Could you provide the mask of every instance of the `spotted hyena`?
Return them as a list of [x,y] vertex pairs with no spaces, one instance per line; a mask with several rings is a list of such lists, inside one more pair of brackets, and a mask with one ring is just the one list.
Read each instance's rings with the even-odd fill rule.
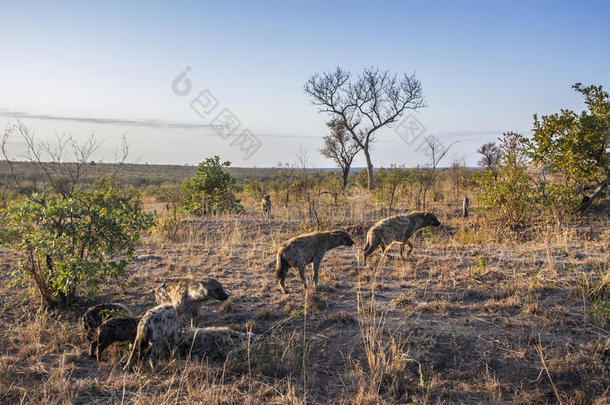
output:
[[97,361],[101,361],[102,353],[107,347],[116,342],[126,342],[133,343],[136,337],[139,318],[131,317],[120,317],[116,318],[112,318],[105,321],[99,326],[96,339],[91,342],[89,352],[90,357],[96,357]]
[[203,280],[198,280],[191,278],[169,278],[159,285],[155,291],[155,296],[157,304],[172,304],[176,309],[182,319],[190,319],[191,321],[199,316],[202,302],[210,299],[214,299],[222,301],[226,300],[229,296],[225,291],[221,283],[211,277]]
[[408,239],[419,229],[430,226],[438,226],[441,224],[433,213],[425,212],[414,212],[408,215],[401,215],[389,217],[382,220],[373,225],[367,232],[366,243],[364,247],[364,263],[366,266],[367,257],[371,255],[378,246],[384,253],[388,246],[394,242],[401,242],[400,254],[402,258],[405,244],[409,246],[408,256],[414,248]]
[[270,220],[271,216],[271,200],[269,195],[263,195],[261,202],[262,210],[263,214],[263,218],[267,220]]
[[97,338],[97,329],[107,319],[118,316],[133,316],[130,310],[121,304],[111,303],[106,303],[102,304],[96,305],[87,309],[82,318],[82,324],[86,332],[86,339],[90,342]]
[[241,347],[253,346],[255,342],[255,337],[253,333],[246,333],[237,331],[227,327],[207,327],[203,328],[188,328],[182,331],[179,339],[178,352],[181,358],[186,359],[205,356],[212,358],[223,358]]
[[282,292],[286,294],[285,283],[285,279],[288,269],[295,266],[306,289],[307,283],[305,277],[305,268],[309,263],[313,263],[314,276],[313,277],[314,287],[317,288],[318,280],[318,272],[320,264],[326,252],[338,246],[352,246],[354,243],[350,236],[344,231],[337,230],[317,232],[301,235],[290,240],[280,247],[277,254],[276,263],[276,276],[279,280],[279,285]]
[[178,342],[178,333],[179,323],[178,314],[174,306],[163,304],[152,308],[145,313],[138,323],[136,336],[125,370],[131,370],[136,363],[145,358],[148,358],[152,370],[156,361],[162,353],[172,353]]

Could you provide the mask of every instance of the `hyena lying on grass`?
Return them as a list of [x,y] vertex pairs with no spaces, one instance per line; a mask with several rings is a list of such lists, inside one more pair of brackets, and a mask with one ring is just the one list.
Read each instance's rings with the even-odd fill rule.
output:
[[101,361],[102,353],[107,347],[116,342],[126,342],[133,343],[136,337],[139,318],[129,317],[110,318],[99,326],[96,339],[92,341],[89,350],[89,354],[91,357],[95,356],[97,361]]
[[271,200],[269,195],[263,195],[261,202],[262,209],[263,213],[263,218],[267,220],[271,219]]
[[402,258],[405,244],[409,246],[408,256],[414,248],[408,239],[418,230],[424,227],[433,226],[439,226],[440,223],[434,214],[427,212],[414,212],[408,215],[401,215],[389,217],[379,221],[368,230],[364,250],[364,263],[366,266],[367,258],[379,246],[383,254],[392,242],[401,242],[400,254]]
[[181,319],[190,319],[191,321],[199,316],[202,302],[206,300],[213,299],[224,301],[229,297],[219,282],[212,278],[201,280],[197,280],[190,278],[170,278],[159,285],[155,291],[155,296],[157,304],[172,304],[176,309]]
[[106,320],[115,317],[129,317],[133,316],[130,310],[121,304],[111,303],[104,303],[89,308],[84,314],[82,318],[82,324],[86,332],[86,337],[89,342],[91,342],[97,338],[97,328]]
[[205,356],[215,359],[221,359],[229,355],[237,349],[249,345],[252,347],[255,343],[255,335],[252,333],[247,333],[236,331],[228,327],[208,327],[204,328],[187,328],[181,332],[178,347],[178,353],[182,359],[190,359]]
[[171,305],[159,305],[147,311],[138,323],[137,332],[128,361],[124,369],[127,371],[132,369],[134,365],[142,359],[148,357],[151,369],[154,369],[155,362],[162,353],[172,353],[178,342],[178,332],[179,324],[177,310]]
[[313,277],[314,287],[317,288],[319,266],[326,252],[338,246],[351,246],[355,243],[346,232],[339,230],[333,230],[333,231],[317,232],[301,235],[291,239],[282,246],[278,251],[276,261],[276,276],[279,280],[280,290],[286,294],[285,283],[285,278],[288,270],[292,267],[296,267],[306,290],[307,284],[305,277],[305,268],[309,263],[313,263],[314,276]]

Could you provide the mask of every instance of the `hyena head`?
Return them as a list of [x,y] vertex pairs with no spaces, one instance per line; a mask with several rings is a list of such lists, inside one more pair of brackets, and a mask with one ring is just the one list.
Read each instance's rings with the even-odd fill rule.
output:
[[425,214],[424,219],[425,221],[424,226],[438,226],[440,225],[440,221],[437,218],[433,213],[428,212],[428,213]]
[[212,278],[205,280],[200,280],[201,284],[206,291],[206,296],[209,298],[213,298],[222,301],[226,300],[229,296],[225,291],[221,283],[216,280]]
[[338,246],[351,246],[355,243],[354,242],[348,234],[344,231],[332,231],[331,236]]

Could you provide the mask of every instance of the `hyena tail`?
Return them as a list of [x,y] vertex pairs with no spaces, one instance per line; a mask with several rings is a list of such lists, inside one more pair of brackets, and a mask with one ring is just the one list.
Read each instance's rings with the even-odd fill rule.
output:
[[277,254],[275,273],[277,279],[282,280],[286,277],[287,270],[289,269],[290,265],[283,257],[281,254]]
[[130,355],[125,366],[123,370],[126,371],[131,371],[136,363],[139,361],[141,354],[143,340],[144,336],[138,325],[138,330],[134,341],[131,350]]

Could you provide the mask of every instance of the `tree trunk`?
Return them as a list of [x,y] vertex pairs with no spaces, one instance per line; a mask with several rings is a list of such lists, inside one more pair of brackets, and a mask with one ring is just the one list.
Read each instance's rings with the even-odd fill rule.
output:
[[347,185],[347,181],[349,173],[349,167],[343,169],[342,178],[342,190],[343,194],[346,194]]
[[582,203],[581,201],[580,211],[582,212],[586,211],[596,198],[607,188],[608,182],[609,181],[605,181],[600,185],[598,186],[591,197],[584,197]]
[[364,154],[366,159],[367,169],[368,185],[368,189],[373,191],[374,187],[374,173],[369,151],[368,147],[363,149]]

